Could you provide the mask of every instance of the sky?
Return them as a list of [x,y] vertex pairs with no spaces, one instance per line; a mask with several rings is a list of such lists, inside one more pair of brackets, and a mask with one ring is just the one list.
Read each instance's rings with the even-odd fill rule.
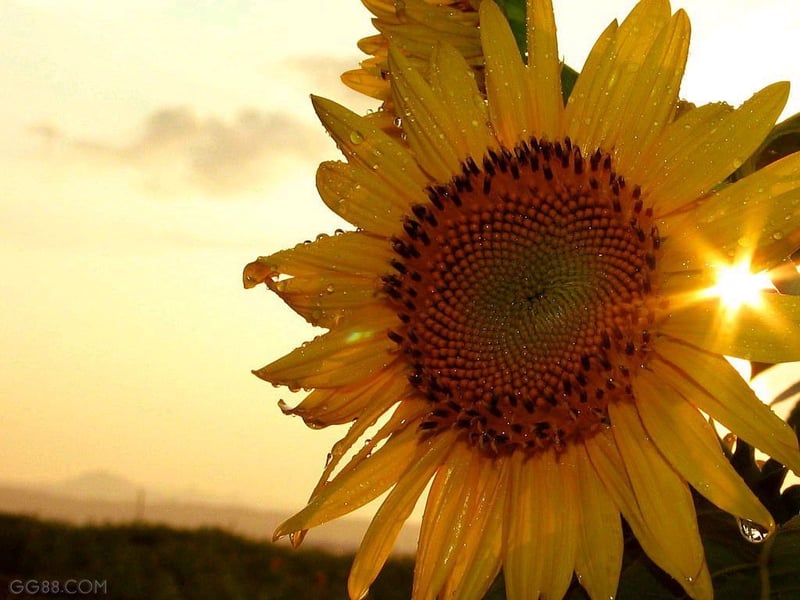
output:
[[[310,92],[335,99],[362,113],[377,106],[343,87],[337,76],[363,58],[354,43],[372,32],[368,13],[357,0],[4,0],[0,5],[0,85],[5,97],[0,108],[0,355],[0,410],[4,418],[0,446],[0,482],[53,482],[97,469],[116,473],[145,486],[287,511],[301,508],[313,487],[332,443],[344,435],[344,428],[312,431],[277,408],[279,398],[293,405],[302,399],[257,379],[250,371],[265,365],[317,333],[262,287],[245,292],[240,281],[243,266],[256,258],[347,225],[325,209],[313,186],[318,162],[338,158],[334,145],[316,121],[308,98]],[[800,111],[800,14],[793,0],[685,0],[672,5],[688,9],[694,37],[681,95],[697,103],[721,100],[737,105],[771,81],[790,80],[795,84],[785,115]],[[626,16],[634,1],[555,1],[561,55],[578,69],[598,34],[612,18]]]

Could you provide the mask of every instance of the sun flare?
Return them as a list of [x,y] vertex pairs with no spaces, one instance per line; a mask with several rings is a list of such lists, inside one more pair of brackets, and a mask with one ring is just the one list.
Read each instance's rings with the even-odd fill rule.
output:
[[734,318],[736,314],[742,307],[746,306],[756,309],[763,309],[762,292],[766,290],[774,290],[775,288],[766,271],[753,272],[750,259],[743,259],[729,265],[721,265],[716,268],[716,284],[708,290],[708,297],[718,297],[727,320]]

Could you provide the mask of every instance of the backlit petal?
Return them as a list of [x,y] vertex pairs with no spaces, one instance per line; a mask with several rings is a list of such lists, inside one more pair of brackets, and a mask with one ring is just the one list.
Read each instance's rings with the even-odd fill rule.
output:
[[361,168],[333,161],[322,163],[317,170],[316,183],[321,197],[329,208],[344,219],[357,227],[386,236],[395,235],[401,228],[402,220],[411,204],[419,198],[409,196],[404,197],[392,191],[379,180]]
[[373,518],[355,557],[348,581],[348,590],[351,598],[362,598],[387,560],[402,527],[410,515],[421,494],[436,471],[445,460],[455,438],[454,431],[433,439],[429,451],[425,453],[404,472]]
[[579,581],[593,600],[605,600],[614,596],[617,589],[622,564],[623,542],[620,509],[616,506],[603,485],[589,459],[584,445],[578,444],[575,448],[579,489],[579,521],[575,571]]
[[314,496],[303,510],[279,525],[274,534],[274,540],[297,531],[305,530],[349,513],[377,497],[396,483],[407,468],[423,458],[425,454],[438,450],[435,440],[420,443],[415,426],[411,425],[393,436],[384,447],[373,453],[368,460],[362,460],[356,468],[342,473],[327,484],[318,494]]
[[740,166],[754,152],[770,130],[783,109],[788,96],[789,86],[785,83],[777,83],[765,88],[756,94],[735,111],[699,123],[692,121],[693,128],[692,139],[684,139],[685,145],[672,153],[674,158],[666,162],[659,162],[660,156],[654,155],[652,173],[642,185],[661,215],[677,209],[710,191]]
[[431,87],[435,95],[441,99],[451,113],[460,115],[461,119],[456,124],[461,147],[465,149],[465,153],[459,156],[460,160],[465,160],[469,156],[481,156],[494,142],[489,126],[488,110],[484,101],[478,90],[473,70],[469,67],[462,56],[452,46],[445,44],[438,44],[432,56],[429,76]]
[[512,457],[511,488],[507,509],[506,532],[507,545],[504,571],[508,600],[524,600],[531,597],[560,598],[565,593],[574,567],[578,540],[576,515],[579,509],[576,464],[572,455],[559,458],[553,450],[527,458],[517,453]]
[[493,128],[499,142],[509,148],[535,134],[532,107],[526,76],[525,68],[507,20],[494,3],[489,1],[480,4],[481,36],[486,62],[486,84],[490,115]]
[[561,124],[563,111],[563,102],[561,88],[561,66],[559,57],[555,22],[551,0],[530,0],[527,4],[527,14],[528,24],[527,33],[528,63],[531,102],[535,113],[534,127],[537,136],[544,139],[553,140],[562,138]]
[[375,374],[393,362],[396,345],[387,335],[387,331],[396,324],[396,315],[385,308],[370,317],[360,319],[347,326],[341,326],[306,343],[285,356],[253,372],[259,377],[274,384],[287,386],[292,389],[338,387]]
[[370,171],[395,193],[403,197],[419,193],[424,200],[422,192],[428,181],[419,165],[405,148],[382,131],[369,120],[327,99],[314,96],[312,102],[320,120],[334,139],[349,163]]
[[[660,359],[653,369],[659,369],[664,381],[694,405],[753,446],[763,451],[800,474],[800,453],[796,436],[790,427],[761,402],[733,368],[721,356],[700,351],[683,344],[664,338],[659,340],[656,351]],[[672,369],[672,375],[661,370],[662,364]]]
[[716,433],[699,411],[671,389],[664,387],[657,373],[643,370],[634,381],[634,392],[637,410],[646,429],[656,446],[674,469],[700,493],[723,510],[736,516],[754,521],[772,530],[775,524],[771,516],[735,471],[723,453]]
[[395,47],[390,47],[389,62],[392,73],[392,86],[393,96],[406,138],[411,148],[418,158],[420,163],[434,181],[447,181],[460,170],[460,163],[468,148],[459,144],[460,138],[459,131],[440,98],[417,71],[411,67],[400,51]]
[[800,361],[800,337],[797,333],[800,322],[800,297],[761,291],[755,306],[744,304],[736,310],[734,317],[729,320],[721,308],[719,299],[715,298],[695,302],[676,309],[660,328],[664,333],[708,351],[754,361],[769,363]]

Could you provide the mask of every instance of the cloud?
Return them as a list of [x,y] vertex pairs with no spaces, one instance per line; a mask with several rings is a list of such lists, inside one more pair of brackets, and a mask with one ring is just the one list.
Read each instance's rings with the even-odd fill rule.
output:
[[88,138],[69,138],[55,126],[48,124],[33,125],[28,130],[48,144],[58,140],[67,147],[71,154],[105,167],[122,167],[133,170],[149,189],[170,194],[196,190],[214,196],[229,196],[263,189],[298,161],[318,162],[329,152],[330,146],[321,130],[313,127],[286,113],[246,108],[227,119],[216,116],[202,116],[188,106],[163,107],[148,115],[137,129],[137,135],[130,142],[118,143]]
[[342,73],[359,68],[359,61],[365,59],[366,55],[355,54],[351,57],[345,57],[314,55],[304,55],[296,56],[280,61],[278,69],[285,78],[296,81],[303,89],[310,89],[315,94],[334,99],[359,113],[377,109],[378,101],[356,92],[345,86],[341,79]]
[[364,54],[361,58],[355,57],[343,57],[313,56],[307,55],[292,57],[281,62],[287,73],[294,73],[302,77],[305,82],[310,84],[317,88],[329,88],[333,85],[340,85],[340,75],[344,72],[359,68],[359,61],[367,58]]

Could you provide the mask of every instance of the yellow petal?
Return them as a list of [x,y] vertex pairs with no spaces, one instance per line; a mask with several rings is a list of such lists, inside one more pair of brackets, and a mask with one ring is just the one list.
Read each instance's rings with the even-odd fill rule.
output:
[[416,161],[402,145],[395,141],[370,121],[331,101],[320,97],[312,96],[312,103],[322,123],[334,139],[350,164],[369,170],[396,194],[406,197],[410,194],[420,193],[420,201],[425,201],[422,191],[428,182]]
[[503,521],[508,493],[508,479],[509,461],[503,457],[495,460],[484,459],[480,474],[474,480],[478,492],[474,497],[474,501],[465,512],[464,531],[459,547],[455,553],[453,565],[441,593],[441,597],[456,600],[470,600],[482,597],[497,576],[502,563],[503,549]]
[[[662,563],[655,557],[656,562],[678,581],[693,598],[709,598],[713,596],[710,579],[700,538],[694,506],[689,488],[665,461],[644,430],[635,407],[630,403],[616,402],[609,405],[609,415],[612,425],[613,434],[637,501],[648,528],[658,540],[660,546],[656,556],[664,558]],[[642,542],[642,546],[649,555],[649,549]]]
[[343,472],[331,481],[315,496],[311,499],[305,508],[279,525],[273,537],[277,539],[291,533],[311,528],[353,511],[377,497],[398,481],[404,471],[428,453],[434,451],[435,437],[425,441],[420,441],[416,426],[412,424],[396,434],[381,448],[372,454],[369,459],[360,461],[354,469]]
[[343,325],[299,347],[285,356],[254,372],[258,377],[277,385],[284,385],[293,389],[338,387],[373,375],[393,362],[397,346],[388,336],[387,331],[397,324],[396,315],[389,308],[376,310],[365,316],[359,314],[359,320],[348,325]]
[[391,246],[384,238],[361,232],[349,232],[339,235],[319,237],[315,242],[299,244],[293,248],[281,251],[266,257],[259,257],[257,261],[246,265],[244,273],[244,284],[246,288],[251,288],[269,279],[274,281],[285,276],[300,277],[319,277],[321,273],[331,272],[340,273],[355,277],[375,279],[387,271],[387,265],[394,256]]
[[596,41],[576,82],[568,100],[564,115],[565,128],[569,137],[582,148],[586,156],[597,150],[600,140],[592,133],[596,124],[595,119],[596,115],[595,108],[605,94],[605,86],[611,75],[616,57],[617,47],[618,24],[614,20]]
[[760,401],[732,367],[721,356],[702,352],[684,344],[661,337],[654,348],[656,353],[654,368],[661,375],[662,380],[694,405],[750,444],[766,453],[800,474],[800,453],[796,436],[789,426]]
[[800,297],[768,292],[761,292],[755,305],[744,304],[737,309],[733,319],[728,322],[717,297],[698,301],[676,309],[660,327],[662,332],[708,351],[759,362],[772,363],[800,361],[800,338],[797,334],[800,323]]
[[390,93],[387,82],[376,76],[371,74],[366,70],[362,68],[343,72],[340,77],[342,83],[356,91],[370,97],[384,101],[388,99]]
[[400,230],[403,218],[408,212],[409,206],[415,198],[406,198],[390,191],[381,180],[365,170],[338,162],[324,162],[318,167],[316,179],[317,188],[325,204],[334,212],[350,223],[365,230],[387,236],[395,235]]
[[353,562],[348,581],[348,590],[351,598],[362,598],[387,560],[402,527],[414,508],[422,492],[435,472],[446,459],[448,453],[455,439],[456,432],[452,430],[434,437],[428,450],[402,474],[397,484],[389,494],[372,520],[367,530]]
[[[356,443],[361,440],[366,431],[375,425],[380,418],[385,417],[387,409],[380,401],[368,405],[357,420],[353,422],[346,435],[333,445],[324,469],[311,495],[311,499],[315,498],[328,484],[334,471],[338,468],[341,461],[353,448]],[[353,470],[364,460],[370,458],[370,453],[396,431],[405,427],[408,422],[418,423],[428,410],[427,405],[418,398],[411,397],[407,400],[401,400],[389,419],[381,428],[364,443],[351,459],[341,470],[340,475]]]
[[[728,114],[734,111],[732,107],[724,103],[710,103],[687,111],[666,126],[647,148],[646,153],[639,162],[628,164],[625,176],[639,184],[651,193],[660,194],[668,203],[673,196],[669,187],[661,191],[665,181],[685,176],[686,169],[692,167],[702,156],[697,151],[703,139],[717,129]],[[676,204],[681,200],[675,196],[672,204]]]
[[486,87],[490,115],[496,137],[500,143],[508,148],[512,148],[522,140],[526,140],[537,133],[533,128],[534,119],[525,70],[519,51],[509,26],[508,22],[494,2],[482,2],[480,8],[480,33],[486,61]]
[[[617,107],[616,148],[620,171],[627,173],[629,166],[639,164],[647,152],[645,148],[673,118],[678,100],[678,93],[688,54],[690,31],[689,19],[684,11],[679,10],[661,32],[638,69],[632,88],[624,97],[624,104]],[[627,69],[631,69],[633,65],[627,65]]]
[[637,3],[621,25],[619,38],[620,60],[629,60],[644,54],[651,46],[671,17],[671,10],[669,0],[642,0]]
[[458,129],[443,103],[419,73],[412,67],[396,46],[391,46],[389,53],[389,63],[392,75],[392,92],[398,115],[402,120],[402,127],[408,142],[419,163],[434,181],[447,182],[460,170],[461,160],[468,148],[455,146],[460,138]]
[[293,309],[310,323],[316,326],[330,328],[362,311],[368,311],[379,301],[380,289],[380,281],[375,277],[370,278],[354,277],[339,272],[320,272],[316,278],[296,277],[275,281],[269,277],[264,278],[264,283]]
[[464,522],[466,517],[465,507],[474,501],[474,495],[479,493],[473,477],[479,474],[481,463],[486,459],[478,450],[460,440],[454,446],[447,462],[436,475],[428,495],[419,537],[412,597],[416,600],[434,600],[444,585],[452,567],[456,551],[465,532]]
[[569,455],[560,459],[552,449],[527,458],[523,453],[515,453],[512,457],[511,485],[506,520],[506,534],[507,544],[504,571],[508,600],[522,600],[542,596],[546,598],[561,598],[566,591],[574,568],[578,541],[578,521],[575,517],[578,512],[578,486],[575,462]]
[[711,119],[702,123],[693,134],[696,143],[689,143],[667,164],[660,163],[653,170],[654,175],[646,181],[639,182],[650,196],[650,201],[661,215],[677,209],[708,192],[740,166],[758,147],[771,129],[783,109],[788,96],[789,86],[783,81],[764,88],[735,111],[726,114],[720,119]]
[[[641,505],[614,437],[609,429],[586,440],[585,446],[593,467],[608,493],[623,515],[643,549],[657,565],[672,575],[683,578],[679,570],[673,563],[670,551],[662,546],[661,541],[658,537],[660,528],[669,522],[663,517],[670,513],[669,507],[657,507],[646,504]],[[652,523],[647,519],[652,518]]]
[[792,254],[800,244],[800,152],[775,162],[743,179],[716,192],[686,215],[679,218],[667,220],[666,234],[669,238],[661,265],[668,270],[679,270],[690,253],[723,256],[734,256],[746,248],[753,249],[752,268],[755,273],[773,267]]
[[579,489],[579,513],[578,541],[575,565],[576,574],[580,583],[593,600],[605,600],[616,595],[622,563],[623,539],[619,510],[607,493],[590,462],[584,445],[576,445],[575,451]]
[[301,416],[307,424],[317,427],[348,423],[362,416],[366,411],[380,407],[379,413],[385,412],[393,404],[405,398],[414,391],[406,376],[406,364],[402,361],[396,361],[374,376],[344,387],[318,389],[312,392],[295,408],[280,406],[285,414]]
[[535,112],[534,131],[538,137],[553,140],[562,138],[561,123],[563,108],[563,102],[561,88],[561,67],[559,59],[555,22],[551,0],[532,0],[527,3],[527,43],[529,60],[528,64],[531,102]]
[[458,115],[457,122],[461,141],[459,147],[465,148],[465,153],[459,157],[463,160],[468,156],[482,157],[488,147],[495,143],[489,128],[489,119],[486,104],[477,87],[473,70],[468,66],[461,54],[448,44],[437,44],[432,57],[429,78],[433,92],[448,108],[454,115]]
[[[664,65],[670,69],[661,75],[654,73],[650,64],[646,73],[643,68],[654,44],[668,23],[670,16],[669,3],[665,0],[645,0],[636,6],[617,31],[604,33],[594,48],[576,84],[573,94],[577,93],[574,109],[574,115],[571,127],[579,136],[572,138],[590,153],[600,147],[608,151],[615,147],[630,124],[630,116],[626,113],[628,102],[640,87],[639,79],[644,71],[646,79],[664,77],[669,80],[674,79],[674,69],[679,66],[666,60]],[[581,84],[582,78],[588,78],[588,90]],[[659,107],[664,99],[658,99]],[[579,117],[578,123],[574,122],[575,117]]]
[[654,443],[674,469],[700,493],[720,508],[738,517],[751,520],[773,530],[776,524],[769,513],[741,479],[723,453],[716,434],[711,426],[696,408],[664,385],[656,373],[644,370],[633,381],[637,409],[645,428],[652,438]]

